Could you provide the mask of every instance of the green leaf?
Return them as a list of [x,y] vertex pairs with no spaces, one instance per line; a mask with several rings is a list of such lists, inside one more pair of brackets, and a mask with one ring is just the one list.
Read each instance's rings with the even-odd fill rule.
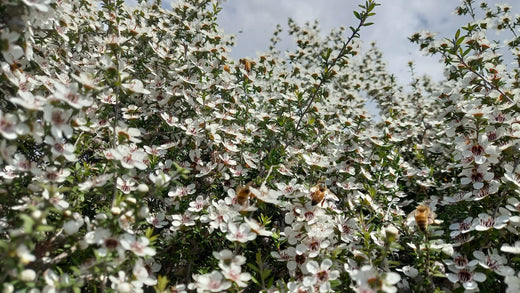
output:
[[262,262],[261,252],[259,249],[256,254],[256,260],[257,264],[261,264]]
[[152,227],[148,227],[145,232],[145,236],[149,239],[151,238],[154,230]]
[[50,232],[55,230],[55,227],[54,226],[46,225],[38,225],[36,230],[40,232]]
[[272,269],[264,269],[263,272],[263,277],[264,279],[270,276],[270,274],[272,271]]
[[456,44],[458,46],[463,43],[463,42],[465,39],[465,38],[463,35],[462,37],[457,39]]
[[256,284],[260,285],[260,282],[253,276],[251,276],[251,280]]
[[26,233],[30,233],[33,231],[33,227],[35,223],[33,218],[25,214],[21,214],[20,217],[23,220],[24,224],[24,229]]
[[165,276],[159,275],[157,279],[157,283],[154,287],[155,291],[159,293],[165,291],[169,281],[167,277]]
[[353,12],[353,13],[357,19],[361,19],[361,17],[359,13],[360,12],[354,11]]
[[332,50],[331,48],[327,48],[327,49],[323,51],[322,55],[321,55],[324,60],[328,60],[330,57]]
[[435,273],[431,276],[441,278],[446,278],[446,275],[441,273]]
[[273,286],[274,280],[274,276],[273,276],[270,278],[269,279],[267,283],[267,287],[270,288]]
[[336,287],[340,285],[341,285],[341,281],[337,279],[335,280],[330,281],[331,287],[332,288]]
[[247,263],[247,266],[252,270],[256,272],[259,272],[259,270],[257,266],[251,263]]

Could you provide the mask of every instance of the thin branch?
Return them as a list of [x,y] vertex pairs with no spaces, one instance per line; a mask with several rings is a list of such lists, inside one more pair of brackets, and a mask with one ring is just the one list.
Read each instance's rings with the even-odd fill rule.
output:
[[458,58],[462,65],[463,65],[471,72],[475,74],[485,83],[493,89],[497,90],[502,96],[506,97],[509,102],[514,104],[514,101],[502,91],[499,87],[495,85],[491,82],[487,80],[484,76],[476,71],[472,68],[463,60],[462,56],[457,55]]
[[[333,59],[332,63],[326,68],[326,74],[330,73],[332,69],[336,64],[338,60],[342,58],[345,53],[346,49],[350,43],[358,34],[361,28],[364,24],[367,18],[368,17],[364,17],[360,22],[357,27],[349,38],[344,44],[337,57]],[[308,104],[302,113],[297,123],[296,132],[298,131],[303,118],[310,108],[316,97],[321,87],[325,82],[327,80],[327,76],[325,75],[320,81],[313,94],[304,104]]]

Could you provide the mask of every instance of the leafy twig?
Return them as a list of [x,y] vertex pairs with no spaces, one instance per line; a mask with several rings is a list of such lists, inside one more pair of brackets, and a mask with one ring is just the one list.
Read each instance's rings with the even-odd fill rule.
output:
[[362,8],[366,10],[360,13],[354,10],[354,14],[360,21],[358,25],[354,30],[351,26],[352,34],[344,44],[337,57],[333,59],[331,63],[326,67],[322,78],[319,84],[313,89],[315,89],[313,93],[304,104],[307,104],[298,121],[296,127],[296,132],[300,129],[300,125],[305,115],[308,111],[316,98],[319,91],[322,86],[331,76],[332,68],[336,65],[337,61],[341,59],[347,52],[348,45],[351,43],[354,38],[359,37],[359,32],[361,27],[370,25],[373,23],[365,23],[369,16],[375,15],[375,13],[370,12],[378,5],[372,0],[368,0],[365,5],[358,5]]
[[497,90],[500,94],[506,98],[510,103],[514,103],[514,101],[502,91],[499,87],[495,85],[491,82],[487,80],[484,76],[476,71],[470,66],[466,63],[462,57],[462,56],[457,55],[458,58],[460,63],[465,66],[465,68],[476,75],[485,83],[493,89]]

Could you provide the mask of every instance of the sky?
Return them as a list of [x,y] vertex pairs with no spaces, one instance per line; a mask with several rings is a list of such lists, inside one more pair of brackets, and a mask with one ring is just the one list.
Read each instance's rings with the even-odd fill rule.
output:
[[[428,74],[436,81],[442,80],[443,76],[442,67],[437,56],[427,56],[419,50],[418,46],[409,42],[407,38],[417,31],[428,30],[434,32],[443,37],[453,37],[457,29],[470,21],[469,17],[455,16],[452,11],[461,3],[457,0],[379,0],[380,6],[375,8],[376,15],[368,20],[375,23],[361,30],[360,34],[365,48],[369,48],[370,43],[375,41],[378,47],[382,50],[384,59],[388,66],[388,70],[396,76],[401,83],[408,83],[411,79],[408,61],[414,61],[416,74]],[[291,18],[300,24],[318,19],[323,34],[329,32],[331,28],[357,26],[357,20],[351,11],[359,10],[358,5],[364,4],[365,0],[227,0],[222,3],[222,10],[217,21],[226,34],[236,34],[236,47],[232,49],[231,55],[235,58],[254,57],[259,53],[268,50],[269,42],[277,24],[281,24],[283,29],[287,31],[287,19]],[[487,2],[491,5],[506,3],[503,1],[492,0]],[[292,40],[287,36],[281,36],[286,39],[285,43],[288,47]],[[520,3],[513,7],[513,11],[520,11]]]

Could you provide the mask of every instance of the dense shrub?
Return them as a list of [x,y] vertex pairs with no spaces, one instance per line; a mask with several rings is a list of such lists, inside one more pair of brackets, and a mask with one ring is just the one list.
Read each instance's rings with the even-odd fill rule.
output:
[[[463,0],[456,11],[471,21],[448,39],[438,39],[427,31],[409,37],[427,53],[443,57],[446,79],[439,84],[426,77],[415,77],[407,88],[386,71],[382,55],[374,44],[363,52],[359,35],[377,9],[375,1],[369,0],[354,14],[359,22],[323,35],[316,23],[301,26],[289,20],[288,31],[295,40],[296,50],[282,53],[276,48],[282,28],[275,30],[269,51],[257,57],[234,60],[228,55],[234,41],[217,26],[218,0],[177,1],[170,10],[162,7],[160,1],[129,7],[122,1],[89,1],[11,0],[0,3],[0,166],[0,282],[4,292],[140,292],[144,291],[171,292],[259,292],[322,292],[501,291],[516,292],[520,287],[520,241],[517,228],[520,224],[520,141],[520,56],[518,30],[520,18],[511,16],[509,5],[475,7],[473,1]],[[381,119],[373,119],[363,108],[369,98],[378,104]],[[486,37],[491,31],[502,31],[511,38],[501,44]]]

